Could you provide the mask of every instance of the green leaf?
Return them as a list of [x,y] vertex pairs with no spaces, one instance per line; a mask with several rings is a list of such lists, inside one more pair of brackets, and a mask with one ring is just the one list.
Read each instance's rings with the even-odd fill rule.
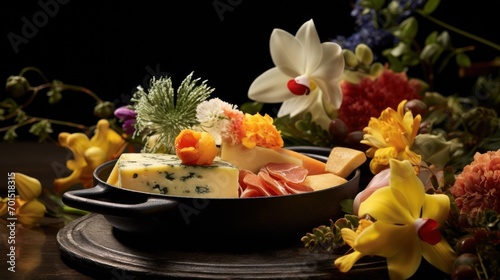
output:
[[420,62],[420,60],[418,56],[415,52],[412,51],[408,53],[403,55],[401,58],[401,60],[404,65],[413,66],[418,65]]
[[404,66],[401,61],[396,57],[393,56],[389,54],[387,55],[386,56],[387,60],[389,61],[390,69],[396,72],[400,72],[403,71],[404,67]]
[[440,0],[428,0],[424,6],[422,11],[425,15],[429,15],[430,14],[436,10],[440,3]]
[[351,228],[351,223],[345,218],[340,218],[336,220],[335,225],[340,228],[338,229],[347,228]]
[[404,42],[400,42],[391,50],[390,54],[395,57],[399,57],[405,53],[409,50],[409,46],[405,43]]
[[425,45],[431,44],[432,43],[436,43],[437,39],[439,33],[436,31],[431,32],[426,38],[425,41]]
[[385,3],[385,0],[372,0],[373,4],[373,8],[378,11],[382,9]]
[[42,142],[49,137],[49,136],[53,131],[51,125],[51,123],[47,120],[42,120],[30,126],[29,132],[39,137],[39,141]]
[[456,55],[456,62],[458,66],[463,67],[470,67],[471,65],[471,60],[469,56],[467,54],[463,53],[460,53]]
[[[440,48],[434,55],[431,59],[431,64],[435,64],[437,62],[444,50],[445,49]],[[442,69],[444,69],[445,64],[446,66],[446,61],[441,68]]]
[[355,215],[345,215],[345,219],[349,221],[351,225],[352,228],[357,228],[359,225],[359,217]]
[[448,49],[452,47],[451,38],[448,32],[447,31],[443,31],[436,39],[436,42],[440,44],[440,45],[444,47],[444,49]]
[[398,2],[399,1],[392,1],[388,4],[387,9],[387,11],[394,15],[396,15],[400,13],[400,6]]
[[247,103],[243,103],[240,107],[240,110],[244,113],[253,114],[251,115],[258,113],[262,110],[264,104],[259,102],[245,102]]
[[22,109],[18,109],[16,113],[16,115],[15,122],[17,123],[21,123],[25,122],[29,118],[27,114]]
[[62,98],[62,96],[61,91],[57,90],[54,86],[52,89],[47,92],[47,96],[49,99],[49,104],[54,104],[59,102]]
[[398,38],[399,38],[407,42],[409,42],[413,40],[417,34],[418,30],[418,24],[417,20],[413,17],[409,17],[400,23],[399,28],[399,34]]
[[353,199],[345,199],[340,202],[341,210],[346,213],[349,214],[354,214],[353,207]]
[[15,130],[17,127],[15,126],[7,130],[3,138],[6,141],[14,141],[17,136],[18,138],[18,136],[15,131]]
[[385,0],[362,0],[360,3],[360,5],[366,8],[375,9],[375,10],[379,10],[384,6]]
[[440,44],[436,43],[433,43],[426,45],[420,54],[420,58],[421,60],[430,61],[432,58],[434,56],[441,51],[442,48]]
[[15,111],[19,106],[16,101],[12,98],[8,97],[9,98],[5,98],[0,104],[1,107],[5,108],[8,113],[11,113]]

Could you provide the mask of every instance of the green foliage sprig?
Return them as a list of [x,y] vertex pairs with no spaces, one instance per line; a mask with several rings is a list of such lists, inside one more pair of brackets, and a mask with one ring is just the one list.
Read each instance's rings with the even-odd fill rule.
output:
[[[14,141],[18,136],[16,132],[19,128],[29,125],[31,125],[29,132],[38,137],[39,141],[42,142],[49,138],[53,131],[52,124],[60,125],[75,128],[82,131],[90,129],[88,126],[64,120],[59,120],[30,115],[25,111],[42,92],[46,92],[49,104],[57,104],[63,97],[63,93],[83,93],[93,98],[96,102],[93,112],[96,117],[105,118],[112,116],[114,109],[114,104],[108,101],[104,101],[96,94],[90,90],[84,87],[68,84],[56,79],[52,81],[48,80],[41,70],[35,67],[26,67],[21,70],[19,74],[8,78],[6,82],[6,91],[12,96],[0,101],[0,122],[8,123],[0,129],[0,133],[5,132],[3,140],[8,141]],[[35,72],[42,78],[43,83],[33,87],[25,76],[29,72]],[[20,105],[17,100],[28,95],[29,97]]]
[[196,109],[199,104],[207,99],[214,90],[210,87],[204,81],[199,84],[200,79],[192,79],[193,73],[190,73],[182,82],[175,92],[170,77],[152,78],[148,92],[145,91],[142,87],[138,87],[138,91],[134,95],[132,99],[134,109],[137,114],[136,119],[135,131],[133,137],[141,137],[145,144],[143,152],[163,152],[175,154],[174,143],[176,137],[182,129],[189,128],[198,124],[196,116]]

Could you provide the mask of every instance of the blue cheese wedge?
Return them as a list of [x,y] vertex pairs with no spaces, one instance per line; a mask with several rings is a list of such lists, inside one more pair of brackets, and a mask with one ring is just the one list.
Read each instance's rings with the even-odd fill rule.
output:
[[116,164],[118,173],[118,187],[139,191],[176,196],[184,196],[202,198],[237,198],[239,185],[238,181],[239,175],[239,170],[229,163],[216,158],[211,165],[207,166],[191,165],[184,165],[176,155],[162,154],[134,153],[123,153]]

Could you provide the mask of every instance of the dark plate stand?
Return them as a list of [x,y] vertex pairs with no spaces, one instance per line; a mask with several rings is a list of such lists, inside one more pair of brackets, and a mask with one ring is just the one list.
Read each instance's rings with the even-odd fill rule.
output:
[[167,239],[160,235],[153,234],[142,236],[126,234],[113,228],[101,214],[89,214],[72,222],[58,232],[57,238],[62,259],[71,267],[85,274],[97,279],[255,279],[368,279],[387,279],[386,262],[379,258],[367,258],[361,261],[348,273],[342,273],[334,268],[333,261],[338,254],[326,252],[311,252],[303,247],[299,240],[296,244],[285,247],[268,249],[256,248],[222,249],[212,248],[202,249],[190,248],[188,244],[181,244]]

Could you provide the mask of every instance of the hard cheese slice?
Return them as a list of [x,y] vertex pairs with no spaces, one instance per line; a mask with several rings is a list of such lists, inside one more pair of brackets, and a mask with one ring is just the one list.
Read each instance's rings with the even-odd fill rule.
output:
[[124,188],[145,192],[155,193],[178,196],[184,196],[206,198],[238,198],[238,182],[239,170],[232,165],[217,158],[214,161],[211,166],[187,165],[183,165],[177,156],[165,154],[131,153],[123,153],[117,162],[118,170],[118,186]]
[[357,168],[366,161],[366,156],[364,152],[355,149],[343,147],[334,147],[331,151],[326,164],[325,170],[341,177],[345,178]]
[[316,191],[325,189],[343,184],[347,182],[345,178],[338,176],[332,173],[323,173],[325,174],[321,174],[311,175],[307,176],[303,183],[303,184],[312,188]]
[[242,170],[249,170],[257,174],[259,170],[268,163],[286,163],[284,162],[293,163],[302,166],[302,160],[285,153],[278,149],[278,150],[256,146],[253,148],[247,148],[241,144],[237,145],[233,145],[224,143],[221,147],[221,159],[230,163]]

